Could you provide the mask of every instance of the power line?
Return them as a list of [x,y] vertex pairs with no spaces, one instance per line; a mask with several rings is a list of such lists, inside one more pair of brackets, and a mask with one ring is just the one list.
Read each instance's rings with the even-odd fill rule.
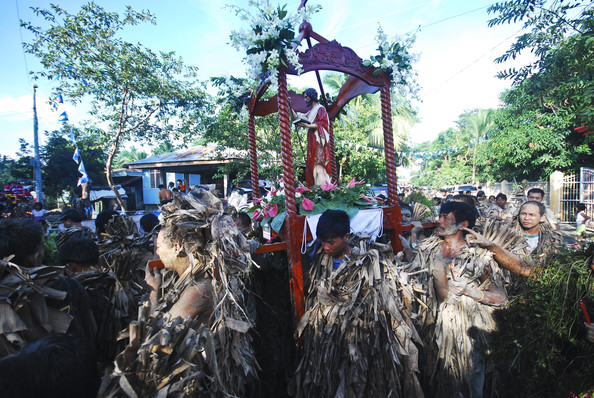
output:
[[436,86],[430,91],[425,94],[431,94],[444,85],[448,82],[452,80],[466,70],[481,60],[485,57],[490,53],[510,39],[516,36],[519,32],[523,30],[523,27],[493,47],[485,53],[463,68],[461,69],[453,75]]
[[24,41],[22,31],[22,27],[20,23],[21,19],[20,17],[18,0],[15,0],[15,3],[18,21],[19,31],[21,42],[21,50],[22,48],[24,62],[27,75],[27,80],[30,87],[31,89],[30,73],[27,62],[26,58],[26,54],[24,50],[23,45]]

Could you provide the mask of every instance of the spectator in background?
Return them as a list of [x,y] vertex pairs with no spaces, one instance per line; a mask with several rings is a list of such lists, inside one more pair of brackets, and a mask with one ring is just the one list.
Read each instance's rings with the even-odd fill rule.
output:
[[186,187],[182,180],[180,179],[178,179],[177,182],[177,187],[181,194],[182,193],[186,193]]
[[82,217],[78,210],[74,208],[68,208],[63,211],[59,219],[63,224],[66,230],[59,231],[55,239],[58,249],[70,239],[86,237],[84,238],[94,239],[96,238],[95,233],[89,228],[82,225]]
[[[44,252],[43,231],[40,224],[28,219],[5,219],[0,221],[0,259],[13,255],[12,262],[23,268],[33,268],[41,266]],[[91,313],[88,298],[82,285],[75,280],[64,276],[58,276],[47,286],[67,293],[61,297],[45,298],[48,306],[68,314],[72,317],[68,331],[77,336],[93,339],[96,332],[96,325]]]
[[575,207],[576,215],[576,234],[578,245],[580,245],[583,240],[583,236],[586,230],[586,221],[591,218],[586,214],[586,205],[582,203],[578,203]]
[[[527,191],[527,201],[535,201],[544,204],[545,193],[543,189],[537,188],[533,188]],[[561,229],[558,224],[557,219],[553,211],[549,207],[545,205],[546,213],[546,218],[551,225],[557,230]]]
[[97,245],[92,239],[82,237],[78,237],[69,240],[62,245],[59,250],[58,260],[60,264],[65,266],[74,273],[89,271],[97,266],[99,259],[99,253]]
[[490,217],[500,218],[504,221],[509,222],[512,220],[516,210],[512,205],[507,202],[507,195],[500,193],[495,197],[495,204],[491,205],[487,216]]
[[[120,214],[115,210],[105,210],[97,215],[95,222],[96,235],[100,238],[102,233],[105,233],[105,227],[114,216]],[[166,186],[160,185],[164,188]]]
[[378,206],[382,206],[387,205],[387,199],[385,195],[381,194],[379,194],[376,198],[376,202]]
[[48,212],[47,210],[43,208],[43,204],[41,202],[37,202],[34,204],[34,208],[32,211],[32,219],[36,222],[46,221],[45,220],[45,216]]
[[432,199],[433,203],[433,214],[437,217],[439,214],[439,210],[441,206],[442,201],[441,198],[437,197],[433,197]]
[[43,234],[43,230],[40,224],[28,219],[4,219],[0,221],[0,259],[5,258],[11,255],[14,255],[12,262],[22,267],[31,268],[41,266],[44,252],[44,246],[42,238]]
[[152,232],[159,224],[159,222],[158,217],[151,213],[152,214],[147,214],[143,215],[139,221],[139,223],[144,234],[148,234]]
[[173,196],[172,192],[165,187],[166,186],[162,184],[158,186],[160,190],[159,189],[158,195],[161,206],[162,205],[166,204],[172,201],[173,197]]

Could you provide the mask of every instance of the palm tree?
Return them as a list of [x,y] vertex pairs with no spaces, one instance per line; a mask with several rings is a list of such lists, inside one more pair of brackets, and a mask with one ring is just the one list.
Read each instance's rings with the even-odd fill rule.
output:
[[475,184],[476,180],[476,156],[478,143],[478,139],[486,135],[494,123],[493,119],[494,111],[493,109],[481,109],[467,117],[468,122],[467,129],[476,140],[474,147],[473,156],[473,160],[472,183]]
[[[369,140],[369,145],[375,148],[384,149],[384,141],[383,126],[381,112],[381,102],[379,94],[363,94],[352,99],[348,105],[348,113],[356,118],[364,112],[370,109],[376,110],[373,114],[368,117],[367,122],[364,128]],[[404,101],[393,101],[392,112],[392,117],[394,137],[394,144],[395,148],[400,148],[405,142],[410,128],[418,120],[415,113]],[[333,72],[325,75],[323,81],[324,85],[329,89],[329,93],[335,97],[348,78],[346,74]]]
[[114,168],[120,168],[124,165],[135,161],[147,158],[147,153],[138,150],[134,147],[132,147],[128,150],[123,150],[119,153],[114,161]]

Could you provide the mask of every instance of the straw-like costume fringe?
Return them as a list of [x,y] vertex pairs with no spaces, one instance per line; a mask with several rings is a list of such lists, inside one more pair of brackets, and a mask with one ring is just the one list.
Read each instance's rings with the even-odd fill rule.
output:
[[55,240],[58,249],[62,247],[66,242],[72,239],[79,238],[87,238],[97,242],[97,238],[94,232],[88,227],[74,225],[69,227],[64,230],[57,233]]
[[[209,195],[193,192],[171,206],[163,206],[167,234],[176,238],[185,237],[182,249],[189,259],[190,265],[184,274],[179,276],[173,271],[164,272],[162,287],[165,294],[154,314],[149,316],[148,302],[140,308],[138,321],[131,324],[129,330],[129,345],[116,359],[114,373],[105,376],[98,396],[105,397],[162,397],[173,396],[243,397],[254,395],[256,388],[258,365],[255,359],[250,333],[254,322],[245,309],[244,282],[252,263],[246,240],[237,229],[230,217],[220,215],[222,208],[219,203],[213,203]],[[194,317],[170,319],[166,312],[178,299],[181,293],[191,284],[203,286],[211,284],[214,297],[199,297],[214,302],[214,310],[206,320],[202,313]]]
[[131,321],[137,319],[138,304],[128,288],[129,284],[121,282],[113,272],[92,270],[74,274],[73,278],[80,282],[89,297],[90,304],[97,326],[97,333],[94,341],[99,361],[104,365],[111,363],[115,357],[126,345],[122,342],[118,342],[117,338],[121,331],[128,327]]
[[320,249],[312,268],[311,285],[306,304],[306,312],[299,322],[297,333],[303,340],[302,357],[292,383],[295,395],[301,397],[423,397],[417,377],[418,367],[418,350],[413,340],[420,344],[420,339],[410,318],[410,304],[414,299],[411,286],[405,286],[404,275],[400,276],[392,261],[394,257],[390,246],[371,243],[367,240],[361,240],[337,269],[333,270],[333,259]]
[[412,217],[411,215],[412,220],[424,222],[422,221],[433,221],[434,217],[433,211],[423,204],[419,203],[420,202],[416,202],[412,204]]
[[64,333],[68,330],[72,317],[66,313],[47,305],[46,300],[50,299],[63,300],[66,296],[66,292],[54,289],[48,286],[63,274],[63,268],[43,266],[32,268],[22,268],[15,264],[9,262],[10,257],[0,261],[0,358],[14,354],[19,351],[25,343],[33,341],[52,333]]
[[[438,303],[433,284],[432,272],[435,265],[434,259],[439,253],[442,241],[439,236],[433,236],[420,243],[418,253],[412,264],[411,271],[428,270],[423,274],[427,279],[427,295],[423,297],[426,311],[422,312],[421,322],[425,351],[424,382],[428,395],[438,397],[470,397],[473,383],[492,385],[489,381],[493,374],[487,363],[488,334],[496,329],[496,324],[493,318],[494,307],[474,300],[464,295],[460,296],[450,293],[442,303]],[[491,252],[482,248],[464,246],[460,254],[452,260],[455,280],[464,280],[469,286],[484,291],[492,284],[504,285],[504,273],[494,260]],[[491,395],[487,390],[485,396]],[[481,376],[486,380],[483,384]]]

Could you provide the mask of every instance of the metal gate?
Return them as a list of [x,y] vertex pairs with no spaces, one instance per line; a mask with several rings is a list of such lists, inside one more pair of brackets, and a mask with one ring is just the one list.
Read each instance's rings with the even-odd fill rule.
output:
[[[563,177],[563,187],[560,191],[560,196],[559,222],[570,222],[574,223],[576,219],[575,205],[578,203],[584,203],[586,206],[586,212],[592,218],[594,214],[594,169],[586,168],[580,168],[580,175],[569,175]],[[587,229],[594,229],[594,221],[591,219],[587,221]]]

